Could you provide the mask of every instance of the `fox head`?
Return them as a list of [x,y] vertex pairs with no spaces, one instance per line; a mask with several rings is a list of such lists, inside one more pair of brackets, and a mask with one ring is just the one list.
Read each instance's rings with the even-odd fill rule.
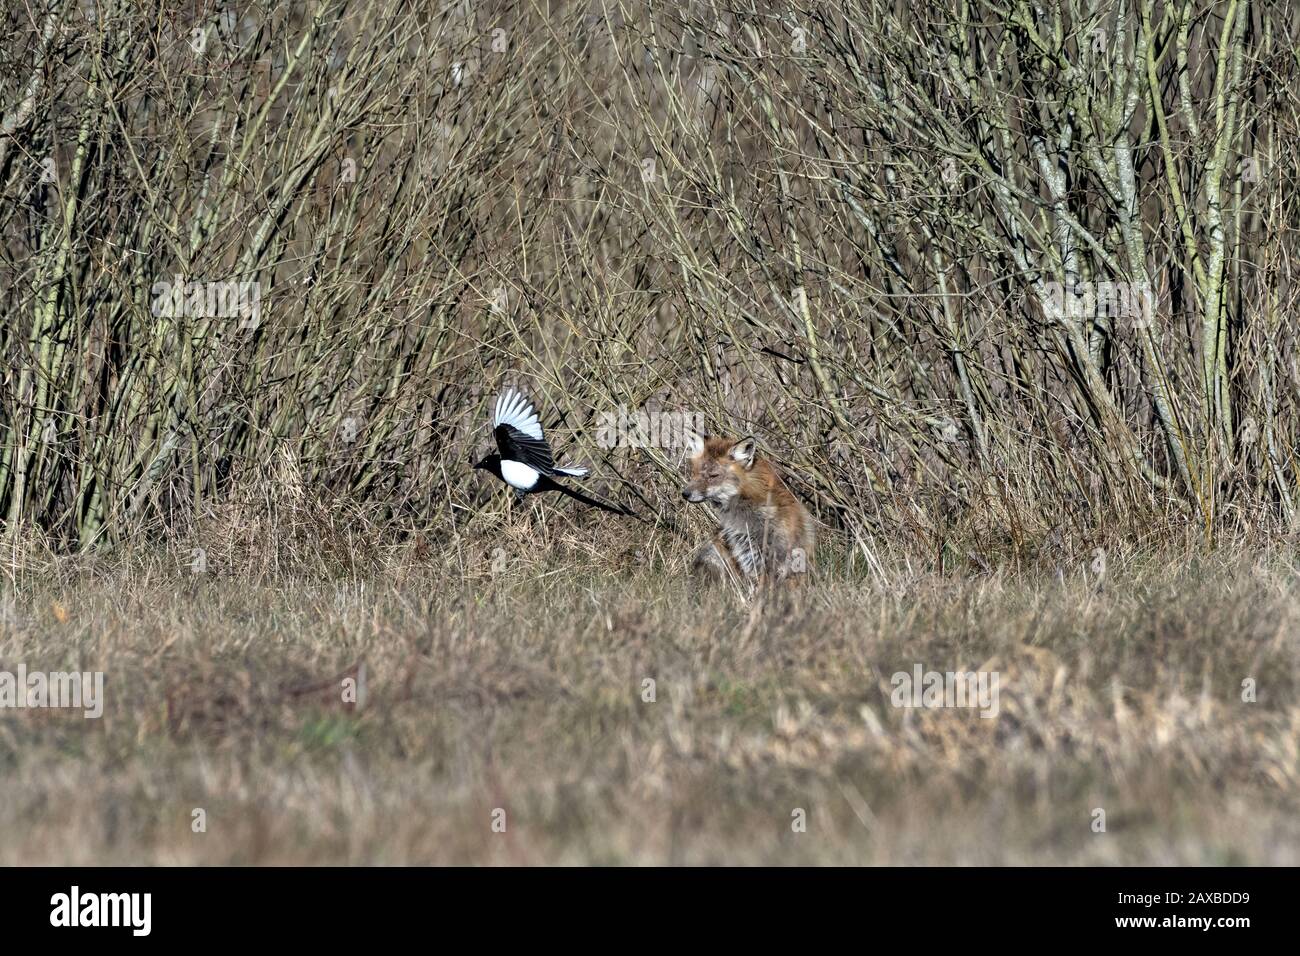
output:
[[685,500],[692,503],[708,502],[720,506],[726,506],[740,494],[742,483],[755,462],[756,442],[752,436],[736,441],[714,437],[706,439],[693,435],[689,449],[690,479],[683,489],[682,495]]

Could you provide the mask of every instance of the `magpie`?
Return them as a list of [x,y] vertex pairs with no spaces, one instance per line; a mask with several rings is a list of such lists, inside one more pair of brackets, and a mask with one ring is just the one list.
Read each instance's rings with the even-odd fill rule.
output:
[[629,509],[608,504],[582,494],[553,480],[554,476],[581,478],[590,473],[586,467],[560,467],[555,464],[550,446],[544,437],[540,420],[531,403],[518,391],[508,388],[497,398],[493,418],[493,429],[499,453],[488,455],[472,467],[489,472],[512,487],[520,500],[527,494],[548,491],[558,491],[585,504],[617,514],[633,515]]

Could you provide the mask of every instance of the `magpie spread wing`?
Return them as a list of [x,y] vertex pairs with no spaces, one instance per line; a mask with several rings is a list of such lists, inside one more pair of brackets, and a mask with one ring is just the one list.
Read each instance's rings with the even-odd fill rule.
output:
[[518,391],[508,388],[499,397],[496,403],[493,421],[494,433],[502,459],[522,462],[545,476],[552,474],[555,468],[552,452],[544,437],[539,417],[530,402]]
[[507,425],[520,432],[526,437],[539,441],[544,441],[541,423],[536,411],[523,394],[511,388],[507,388],[498,398],[494,411],[493,426],[494,430],[503,425]]
[[535,439],[508,424],[500,424],[493,430],[502,459],[517,461],[527,465],[544,476],[554,474],[555,468],[552,453],[547,442],[543,439]]

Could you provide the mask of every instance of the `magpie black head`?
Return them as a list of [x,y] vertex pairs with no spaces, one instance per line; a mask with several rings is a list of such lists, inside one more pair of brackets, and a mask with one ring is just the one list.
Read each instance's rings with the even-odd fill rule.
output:
[[487,470],[498,478],[501,478],[501,458],[499,454],[492,454],[487,456],[473,466],[476,470],[480,469]]

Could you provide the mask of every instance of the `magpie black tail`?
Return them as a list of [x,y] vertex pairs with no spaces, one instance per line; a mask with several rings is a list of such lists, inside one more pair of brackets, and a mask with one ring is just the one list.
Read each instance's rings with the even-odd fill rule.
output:
[[556,490],[587,505],[616,514],[635,517],[635,513],[623,506],[609,504],[583,494],[573,489],[547,479],[542,478],[546,485],[545,490]]

